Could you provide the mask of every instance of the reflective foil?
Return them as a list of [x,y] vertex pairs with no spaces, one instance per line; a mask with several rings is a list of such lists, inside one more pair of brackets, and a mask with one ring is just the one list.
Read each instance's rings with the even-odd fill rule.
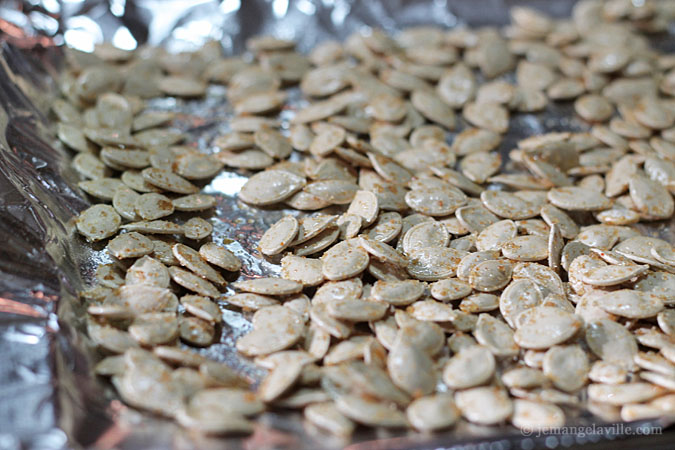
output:
[[[448,28],[464,23],[472,25],[500,25],[508,22],[508,8],[517,3],[537,7],[557,17],[569,16],[574,1],[442,0],[137,0],[11,0],[0,3],[0,36],[2,59],[0,66],[0,242],[0,413],[0,449],[118,448],[123,449],[168,448],[324,448],[348,446],[352,449],[389,448],[469,448],[479,443],[497,449],[585,445],[609,447],[614,439],[632,438],[631,444],[665,449],[673,441],[672,432],[645,438],[622,433],[527,436],[510,427],[480,427],[463,422],[448,432],[432,435],[376,430],[358,432],[351,442],[341,442],[304,426],[299,414],[278,412],[263,415],[253,436],[223,440],[194,436],[170,422],[129,409],[120,402],[109,383],[90,375],[97,356],[83,330],[84,311],[75,294],[90,282],[97,264],[109,261],[100,244],[92,249],[74,232],[73,217],[89,203],[77,186],[77,177],[69,167],[69,154],[56,143],[48,106],[56,91],[56,78],[63,59],[63,43],[86,51],[106,40],[128,50],[146,43],[177,51],[194,49],[208,40],[220,40],[226,55],[243,51],[246,38],[263,33],[297,40],[300,51],[306,51],[325,39],[342,39],[365,26],[376,26],[392,32],[407,26],[434,23]],[[244,261],[243,278],[278,272],[278,265],[258,257],[253,248],[264,230],[288,211],[252,208],[235,200],[234,195],[246,179],[245,173],[223,172],[205,189],[219,199],[214,213],[205,216],[214,224],[213,240],[233,250]],[[208,98],[200,101],[156,100],[151,107],[180,113],[175,124],[206,152],[213,137],[226,131],[231,112],[221,87],[211,86]],[[518,114],[512,121],[512,130],[501,146],[504,156],[519,138],[551,130],[580,130],[586,126],[572,118],[570,105],[554,105],[542,114]],[[202,351],[207,356],[229,363],[256,381],[262,372],[236,354],[232,344],[250,325],[241,313],[225,309],[220,342]],[[647,231],[673,241],[673,224],[652,225]],[[575,425],[593,425],[595,419],[569,411]],[[660,48],[675,47],[671,35],[657,41]],[[643,422],[644,426],[668,424]]]

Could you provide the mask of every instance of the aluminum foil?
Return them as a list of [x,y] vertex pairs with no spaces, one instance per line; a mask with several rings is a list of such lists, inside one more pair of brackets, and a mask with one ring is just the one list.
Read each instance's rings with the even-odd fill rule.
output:
[[[376,26],[392,32],[407,26],[434,23],[448,28],[465,23],[472,25],[500,25],[508,22],[508,8],[516,3],[537,7],[557,17],[569,16],[574,1],[442,0],[136,0],[11,0],[0,3],[0,37],[2,56],[0,67],[0,242],[0,374],[0,450],[26,448],[52,449],[69,448],[316,448],[348,446],[352,449],[373,448],[468,448],[478,444],[494,449],[572,446],[588,444],[612,445],[610,440],[627,437],[621,433],[527,437],[512,428],[479,427],[464,423],[447,432],[435,435],[381,431],[359,431],[352,442],[341,442],[304,426],[297,412],[264,414],[253,436],[228,440],[205,438],[187,432],[167,421],[131,410],[121,403],[108,383],[90,375],[97,356],[83,331],[84,312],[75,294],[90,282],[97,264],[108,260],[100,245],[92,249],[73,230],[73,217],[88,205],[88,198],[77,188],[77,178],[68,164],[69,154],[54,140],[54,124],[48,114],[49,103],[56,93],[56,78],[62,65],[64,43],[87,52],[98,42],[109,41],[121,48],[133,49],[142,44],[161,45],[172,51],[192,50],[209,40],[219,40],[226,54],[242,52],[246,38],[263,33],[297,40],[300,51],[306,51],[325,39],[342,39],[365,26]],[[263,231],[287,211],[254,209],[234,200],[234,195],[246,179],[244,174],[223,172],[205,189],[219,199],[214,213],[206,216],[214,225],[213,240],[230,248],[245,262],[242,277],[278,272],[278,266],[257,256],[253,249]],[[232,113],[224,98],[224,88],[213,86],[203,101],[153,100],[152,108],[179,112],[175,125],[207,152],[212,138],[225,131]],[[570,119],[571,108],[562,104],[537,115],[521,114],[512,119],[512,129],[502,145],[504,155],[520,137],[552,130],[583,130],[584,124]],[[257,381],[262,374],[251,363],[237,356],[232,344],[250,327],[246,318],[236,311],[225,310],[220,342],[202,351],[206,356],[227,362]],[[646,230],[673,241],[673,224],[661,224]],[[647,438],[650,449],[671,444],[672,433]],[[588,415],[574,418],[575,425],[594,424]],[[673,40],[666,37],[659,46],[674,49]]]

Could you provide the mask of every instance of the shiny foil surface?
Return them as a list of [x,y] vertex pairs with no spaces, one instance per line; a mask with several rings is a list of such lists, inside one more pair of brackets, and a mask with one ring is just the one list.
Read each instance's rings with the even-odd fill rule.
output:
[[[194,49],[209,40],[219,40],[226,55],[242,52],[247,38],[261,34],[296,40],[302,53],[326,39],[342,39],[366,26],[379,27],[392,33],[407,26],[431,23],[450,28],[459,25],[502,25],[508,22],[508,9],[515,4],[531,5],[556,17],[568,17],[574,1],[442,0],[45,0],[5,0],[0,7],[0,207],[0,329],[0,449],[116,448],[123,449],[171,448],[290,448],[469,448],[480,443],[487,449],[587,446],[615,447],[613,440],[627,437],[621,432],[610,434],[524,436],[512,427],[481,427],[463,422],[445,433],[426,435],[405,431],[359,430],[351,442],[340,441],[304,426],[300,414],[281,410],[262,415],[253,435],[241,438],[215,439],[192,434],[170,422],[125,407],[108,382],[92,375],[91,370],[98,357],[84,331],[84,312],[76,293],[86,287],[99,263],[110,261],[101,244],[90,246],[74,231],[73,218],[90,203],[77,186],[78,178],[68,163],[72,155],[55,140],[55,124],[48,107],[56,92],[56,80],[63,63],[63,44],[91,52],[95,43],[107,41],[129,50],[143,44],[162,46],[173,52]],[[213,242],[224,244],[243,261],[242,279],[278,272],[279,267],[254,251],[258,240],[268,226],[290,210],[252,208],[236,200],[235,195],[249,174],[223,171],[204,190],[219,199],[215,210],[203,215],[214,224]],[[222,86],[211,86],[205,100],[162,99],[150,101],[152,109],[178,112],[173,126],[188,134],[188,141],[209,152],[212,138],[227,131],[232,112]],[[520,138],[553,130],[582,130],[588,126],[574,118],[571,104],[552,104],[544,113],[516,115],[500,148],[504,156]],[[263,372],[235,353],[234,341],[251,327],[242,313],[224,308],[220,342],[200,351],[208,357],[226,362],[257,381]],[[673,442],[673,433],[665,433],[632,443],[653,448]],[[674,242],[674,226],[664,223],[649,226],[645,231]],[[592,425],[598,419],[568,411],[573,425]],[[280,113],[286,126],[292,109],[299,105],[297,87],[291,94],[290,109]],[[675,50],[672,34],[656,38],[658,48]],[[643,422],[645,426],[669,424]]]

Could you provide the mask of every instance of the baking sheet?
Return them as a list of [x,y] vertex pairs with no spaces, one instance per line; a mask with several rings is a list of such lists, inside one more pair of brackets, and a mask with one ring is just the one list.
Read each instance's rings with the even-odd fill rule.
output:
[[[4,358],[0,364],[0,449],[29,448],[53,449],[73,447],[120,448],[306,448],[339,447],[349,444],[303,427],[298,414],[267,413],[251,437],[223,440],[195,436],[169,422],[130,410],[117,399],[110,385],[89,375],[96,358],[83,331],[83,311],[74,294],[90,281],[98,263],[108,261],[100,245],[93,250],[73,233],[72,218],[89,204],[84,194],[77,189],[77,177],[68,166],[69,153],[54,142],[54,126],[46,111],[56,89],[55,78],[63,61],[63,43],[88,51],[98,42],[109,41],[129,50],[143,43],[163,46],[172,51],[192,50],[211,38],[221,41],[226,55],[242,51],[246,38],[263,33],[297,40],[300,51],[306,51],[325,39],[342,39],[365,26],[378,26],[392,33],[408,25],[435,23],[449,28],[466,22],[474,26],[507,23],[509,6],[518,3],[542,9],[557,17],[569,16],[573,0],[515,2],[504,0],[445,1],[397,0],[365,1],[343,0],[77,0],[31,0],[0,3],[3,61],[0,70],[0,238],[4,245],[0,247],[0,353]],[[264,230],[285,212],[273,209],[262,211],[237,202],[233,196],[246,179],[245,174],[223,172],[205,189],[219,200],[214,214],[205,216],[214,224],[213,241],[225,244],[245,262],[241,277],[278,272],[278,267],[255,256],[252,250]],[[545,440],[524,437],[513,428],[478,427],[464,422],[446,433],[430,436],[407,432],[359,431],[349,448],[431,448],[461,446],[487,440],[496,448],[531,448],[535,445],[564,446],[607,442],[618,435],[550,436]],[[232,115],[221,86],[211,86],[209,98],[200,101],[154,100],[151,106],[180,113],[174,125],[191,136],[207,152],[212,137],[227,131],[227,121]],[[512,119],[512,129],[500,148],[505,154],[519,138],[552,130],[580,130],[586,125],[570,118],[571,106],[554,105],[542,114],[519,114]],[[237,337],[248,330],[249,324],[239,312],[225,310],[221,342],[201,351],[207,356],[228,362],[256,380],[261,371],[236,355],[233,345]],[[672,239],[672,226],[649,230]],[[587,416],[575,418],[575,424],[592,424]],[[656,447],[659,442],[652,437],[649,447]]]

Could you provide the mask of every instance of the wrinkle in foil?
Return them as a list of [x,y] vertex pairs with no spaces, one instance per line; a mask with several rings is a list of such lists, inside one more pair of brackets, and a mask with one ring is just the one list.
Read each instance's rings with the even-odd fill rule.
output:
[[[49,102],[57,92],[57,75],[63,61],[62,43],[88,52],[104,40],[129,51],[145,44],[162,46],[173,52],[193,50],[209,40],[219,40],[226,55],[243,52],[247,38],[264,33],[295,40],[303,53],[325,39],[345,39],[350,33],[368,27],[380,27],[392,33],[406,26],[433,23],[447,28],[467,23],[478,26],[507,23],[509,7],[517,3],[535,6],[557,17],[569,16],[573,1],[447,0],[39,0],[9,0],[0,4],[2,59],[0,66],[0,242],[0,330],[0,435],[0,449],[36,448],[47,449],[88,447],[129,449],[152,448],[251,448],[269,447],[302,448],[341,447],[348,443],[305,429],[298,414],[264,414],[252,437],[224,440],[195,436],[169,422],[131,410],[121,403],[108,384],[90,375],[95,353],[83,332],[85,314],[75,295],[91,280],[98,263],[111,261],[100,244],[92,248],[73,232],[72,218],[89,204],[68,164],[68,153],[54,142],[54,126],[47,114]],[[289,210],[261,210],[236,202],[234,195],[247,178],[239,172],[223,172],[204,189],[218,199],[214,215],[205,215],[214,225],[213,240],[233,250],[244,261],[243,278],[278,273],[280,267],[257,256],[255,247],[262,232]],[[462,423],[451,431],[431,436],[380,431],[358,432],[350,448],[447,448],[487,440],[494,448],[527,447],[542,444],[509,428],[488,428]],[[213,86],[203,101],[159,100],[151,102],[151,108],[179,112],[175,125],[190,136],[188,140],[206,152],[213,137],[228,130],[226,121],[233,116],[222,87]],[[556,129],[580,130],[585,126],[570,118],[570,105],[555,106],[541,114],[517,114],[502,148],[505,153],[519,138]],[[242,313],[225,309],[220,342],[200,351],[209,357],[227,362],[257,381],[262,371],[235,353],[234,342],[251,327]],[[587,444],[607,438],[603,436],[566,436],[545,442],[551,447]],[[672,239],[672,225],[655,231]],[[593,423],[588,416],[575,418],[579,425]]]

